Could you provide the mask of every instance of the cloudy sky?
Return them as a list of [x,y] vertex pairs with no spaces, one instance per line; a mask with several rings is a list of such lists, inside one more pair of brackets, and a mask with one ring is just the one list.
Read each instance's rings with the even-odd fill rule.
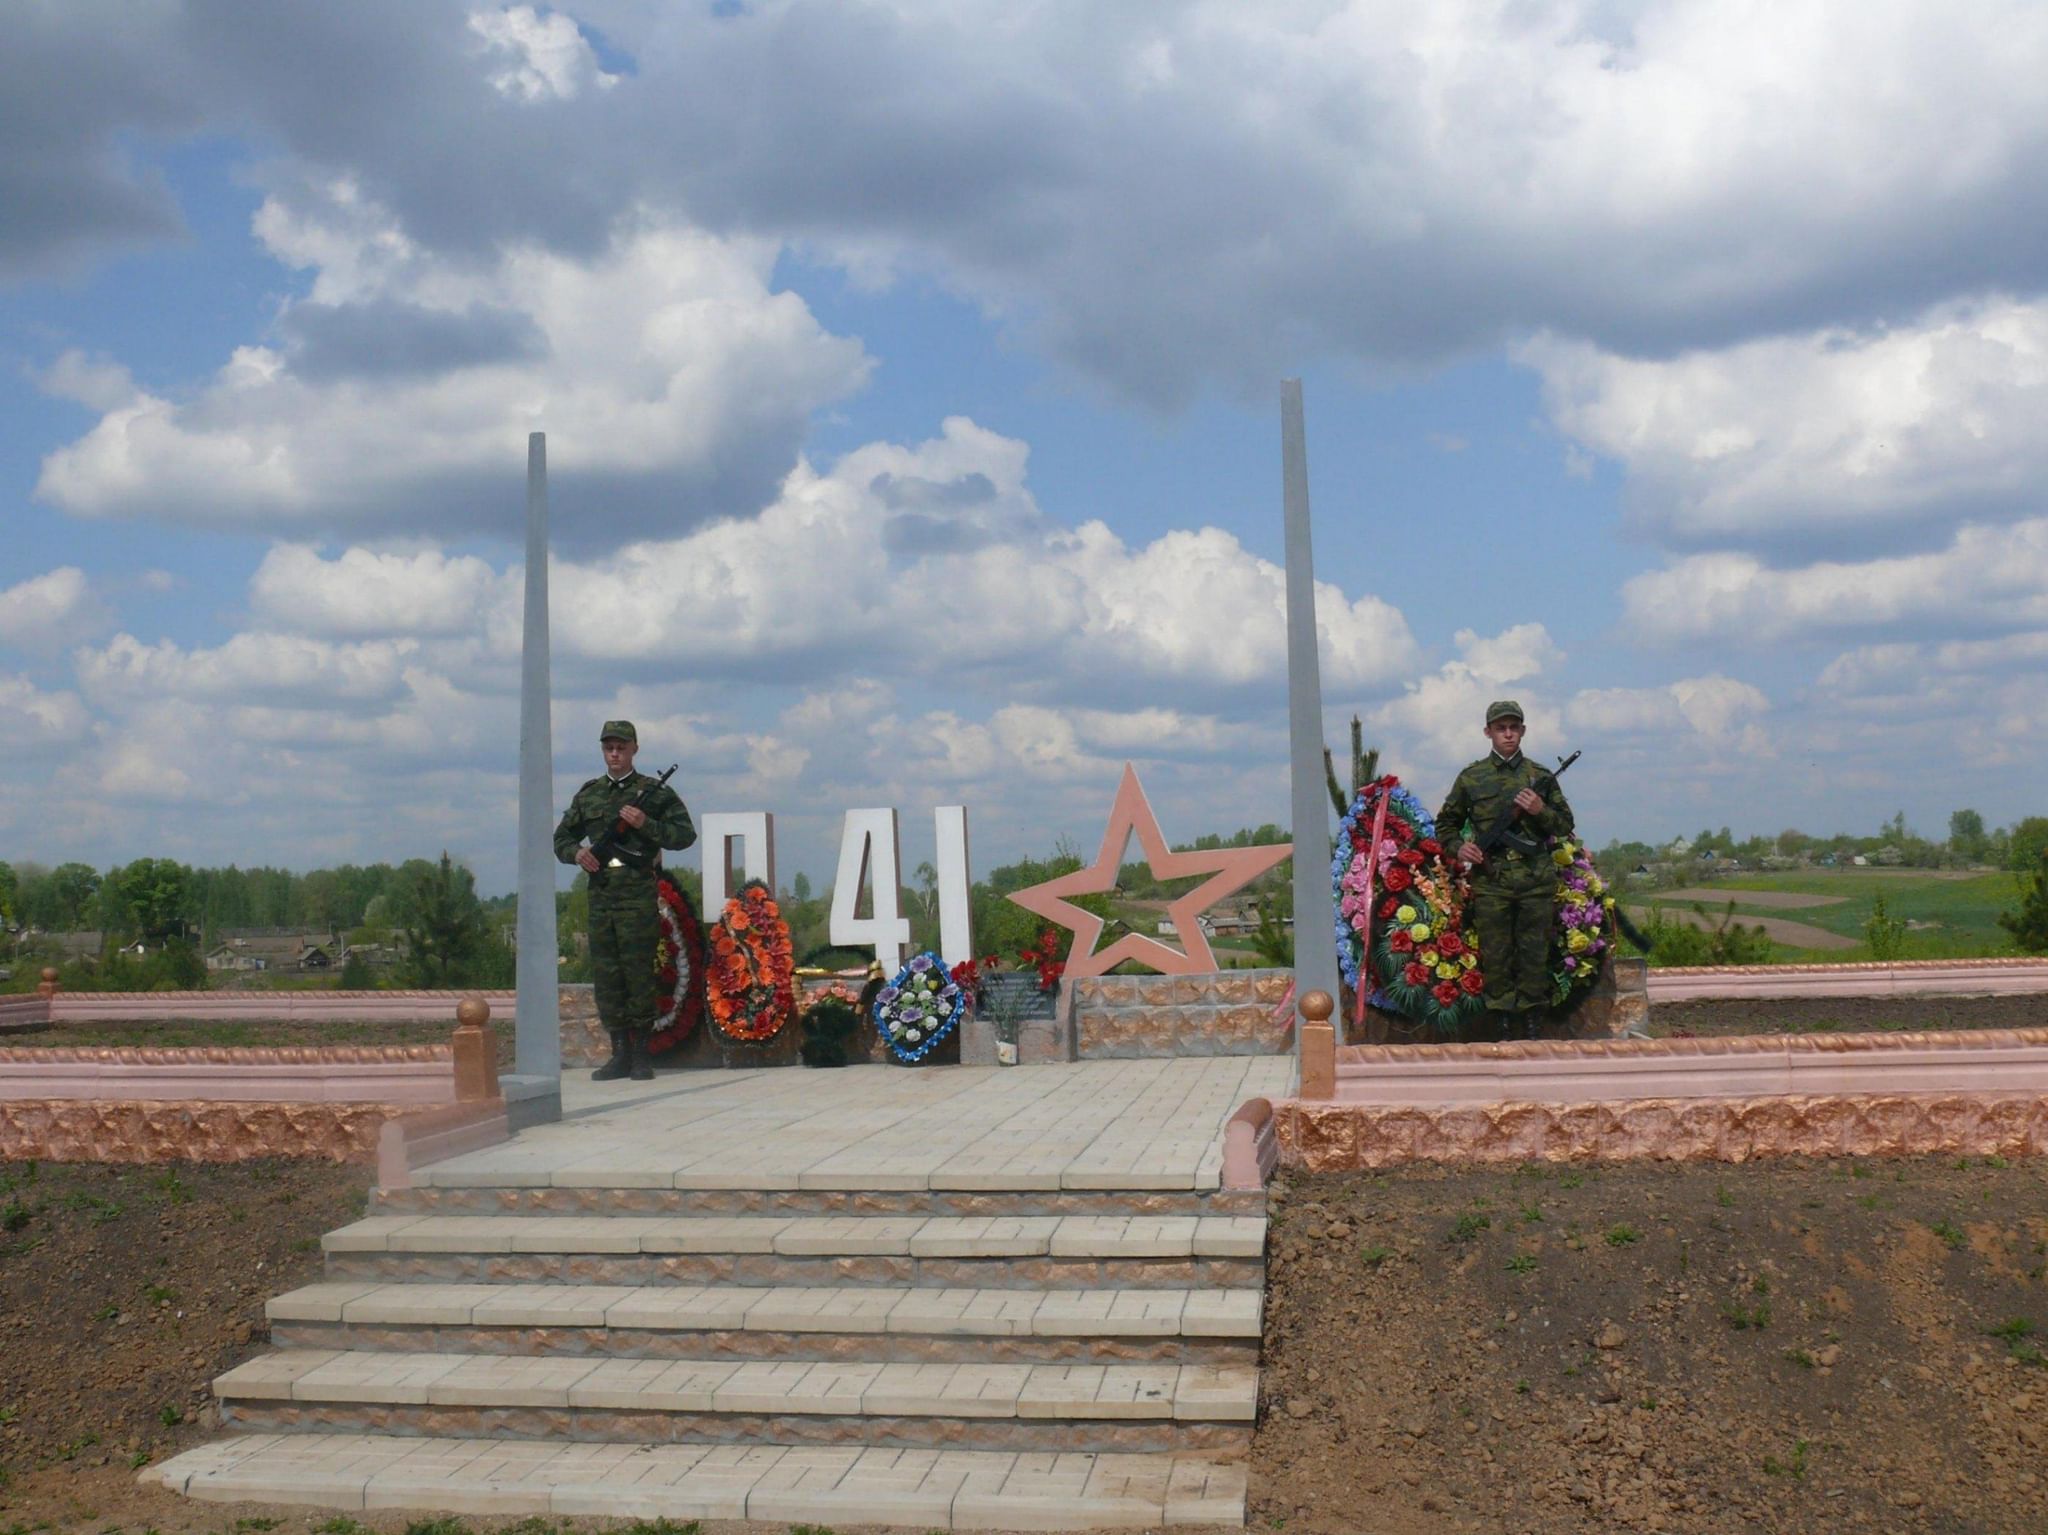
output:
[[553,479],[557,801],[596,766],[597,723],[626,713],[698,810],[773,810],[785,867],[827,876],[843,808],[895,804],[908,865],[930,854],[932,804],[969,805],[977,866],[1096,838],[1122,761],[1136,760],[1171,837],[1285,817],[1286,787],[1277,381],[1305,379],[1330,738],[1352,712],[1427,801],[1475,750],[1488,697],[1522,698],[1538,752],[1586,751],[1568,786],[1595,840],[1698,830],[1867,829],[1896,810],[1935,835],[1966,804],[1995,824],[2040,811],[2048,635],[2048,8],[2029,3],[1533,0],[624,3],[545,7],[408,0],[281,8],[218,0],[35,0],[9,13],[0,98],[0,858],[316,863],[455,851],[494,889],[511,884],[525,434],[547,431]]

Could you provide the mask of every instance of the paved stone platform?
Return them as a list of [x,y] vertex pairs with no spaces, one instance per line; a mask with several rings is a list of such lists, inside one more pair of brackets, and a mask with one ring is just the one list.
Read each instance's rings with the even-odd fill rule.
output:
[[271,1500],[339,1508],[896,1525],[919,1530],[1242,1527],[1257,1391],[1266,1241],[1263,1191],[1221,1188],[1223,1124],[1247,1097],[1286,1097],[1295,1076],[1291,1058],[1205,1057],[1008,1068],[787,1070],[669,1075],[646,1084],[564,1081],[564,1120],[414,1172],[410,1187],[378,1189],[367,1217],[326,1235],[326,1276],[268,1303],[274,1347],[214,1382],[224,1424],[236,1433],[144,1473],[195,1498]]
[[569,1187],[783,1190],[1212,1190],[1220,1186],[1222,1123],[1249,1096],[1286,1097],[1294,1080],[1291,1056],[1086,1062],[1009,1068],[857,1066],[828,1071],[797,1069],[663,1076],[650,1083],[591,1083],[586,1076],[564,1078],[562,1122],[525,1130],[515,1140],[423,1168],[414,1181],[424,1187]]

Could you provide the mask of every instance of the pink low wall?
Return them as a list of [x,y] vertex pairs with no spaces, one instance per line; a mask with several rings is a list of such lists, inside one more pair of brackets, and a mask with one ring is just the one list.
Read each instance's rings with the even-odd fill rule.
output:
[[[1337,1050],[1334,1098],[1279,1100],[1270,1106],[1281,1164],[1314,1172],[1390,1167],[1417,1161],[1490,1162],[1641,1159],[1742,1161],[1757,1156],[2048,1155],[2048,1028],[1915,1034],[1760,1036],[1671,1040],[1593,1040],[1445,1046],[1363,1046]],[[1253,1166],[1242,1132],[1234,1160],[1226,1126],[1225,1177],[1245,1177]]]
[[1877,1094],[1915,1092],[2037,1092],[2048,1096],[2048,1029],[1893,1034],[1757,1036],[1656,1040],[1546,1041],[1480,1045],[1347,1047],[1337,1050],[1335,1102],[1390,1104],[1605,1101],[1648,1098],[1718,1098],[1802,1094]]
[[279,1019],[294,1021],[393,1021],[454,1022],[456,1005],[466,997],[478,997],[490,1004],[494,1018],[510,1017],[516,1006],[515,991],[416,990],[412,991],[234,991],[172,992],[59,992],[50,1005],[49,1022],[58,1023],[73,1021],[198,1019],[202,1020]]
[[50,1021],[49,1002],[40,995],[0,997],[0,1029],[42,1027]]
[[374,1103],[405,1106],[449,1103],[456,1098],[452,1046],[332,1046],[293,1048],[0,1048],[0,1100],[139,1100],[284,1103],[289,1102]]
[[1709,998],[1928,995],[2010,995],[2048,993],[2048,958],[2019,957],[1978,959],[1736,967],[1687,967],[1653,968],[1647,973],[1651,1003]]

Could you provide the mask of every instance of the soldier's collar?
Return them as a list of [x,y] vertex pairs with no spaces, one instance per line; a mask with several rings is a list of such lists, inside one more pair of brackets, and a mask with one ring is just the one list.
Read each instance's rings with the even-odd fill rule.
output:
[[1519,749],[1513,757],[1504,757],[1497,750],[1489,752],[1491,759],[1497,764],[1503,767],[1512,767],[1521,760],[1523,754]]
[[615,786],[624,784],[637,775],[634,771],[630,770],[624,775],[619,777],[613,777],[607,773],[606,781]]

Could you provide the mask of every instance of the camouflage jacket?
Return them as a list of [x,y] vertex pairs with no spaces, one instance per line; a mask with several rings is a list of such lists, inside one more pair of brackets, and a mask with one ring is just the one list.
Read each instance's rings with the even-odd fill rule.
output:
[[[579,788],[554,831],[553,841],[556,857],[563,863],[575,863],[580,846],[601,839],[615,823],[621,810],[641,789],[654,783],[652,776],[635,771],[615,784],[606,774],[593,778]],[[624,835],[625,865],[649,870],[658,865],[660,848],[683,849],[695,844],[696,832],[691,817],[677,794],[665,784],[650,791],[639,805],[649,818],[643,827],[627,829]]]
[[1510,763],[1492,753],[1460,770],[1436,820],[1436,833],[1448,856],[1454,856],[1459,843],[1482,834],[1525,786],[1534,789],[1546,803],[1540,815],[1519,814],[1511,824],[1508,836],[1471,874],[1475,887],[1514,891],[1534,891],[1555,887],[1556,871],[1547,847],[1547,839],[1569,836],[1575,826],[1572,812],[1550,770],[1521,753]]

